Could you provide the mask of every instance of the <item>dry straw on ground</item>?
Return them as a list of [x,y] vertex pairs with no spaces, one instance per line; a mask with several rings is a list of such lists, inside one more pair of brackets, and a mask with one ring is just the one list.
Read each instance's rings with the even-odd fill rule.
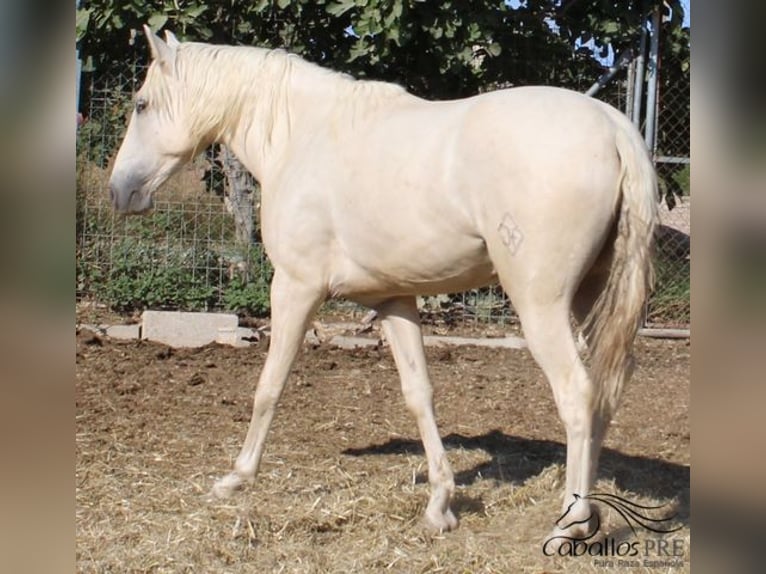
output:
[[[462,522],[457,531],[437,536],[423,531],[420,520],[427,498],[424,456],[412,421],[403,404],[393,363],[386,348],[346,351],[322,347],[305,350],[280,406],[257,483],[228,501],[211,500],[205,497],[214,479],[229,468],[246,430],[253,384],[265,356],[264,349],[237,349],[215,346],[181,352],[146,342],[113,342],[82,330],[77,337],[77,552],[79,572],[344,572],[531,572],[610,572],[591,558],[547,558],[541,546],[559,512],[564,468],[563,432],[545,381],[527,351],[472,348],[428,350],[436,390],[437,414],[457,479],[455,509]],[[656,569],[640,566],[630,572],[689,572],[689,347],[685,341],[640,341],[639,368],[609,436],[596,489],[623,495],[643,504],[666,504],[677,511],[681,530],[666,537],[683,541],[682,567]],[[605,512],[607,535],[631,541],[633,535],[615,513]]]

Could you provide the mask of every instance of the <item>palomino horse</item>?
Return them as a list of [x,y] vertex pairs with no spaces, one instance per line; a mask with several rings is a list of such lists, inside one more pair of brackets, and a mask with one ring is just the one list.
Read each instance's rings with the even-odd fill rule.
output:
[[[625,116],[608,105],[567,90],[545,87],[507,89],[454,101],[429,102],[414,96],[394,84],[355,80],[277,50],[180,42],[170,33],[164,41],[145,28],[153,60],[140,91],[111,176],[110,191],[114,208],[120,213],[141,213],[151,209],[153,193],[168,177],[214,141],[227,145],[262,184],[262,239],[275,271],[271,288],[272,334],[267,358],[255,391],[252,419],[233,471],[216,482],[213,492],[221,497],[254,480],[277,404],[313,314],[328,297],[343,297],[377,310],[398,369],[406,405],[414,413],[427,458],[431,494],[424,518],[431,527],[445,531],[458,525],[449,505],[454,488],[453,475],[437,428],[415,296],[467,290],[499,280],[521,320],[530,351],[549,381],[567,436],[567,474],[563,506],[574,524],[564,534],[575,535],[592,511],[585,497],[593,484],[602,439],[631,369],[632,347],[652,280],[650,254],[657,217],[656,178],[642,138]],[[590,373],[581,359],[570,321],[570,312],[581,323],[588,349]]]

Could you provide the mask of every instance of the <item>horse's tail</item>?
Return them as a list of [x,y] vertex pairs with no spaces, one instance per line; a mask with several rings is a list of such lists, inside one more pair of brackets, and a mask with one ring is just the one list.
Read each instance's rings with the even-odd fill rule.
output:
[[589,340],[591,375],[596,386],[600,412],[608,420],[618,405],[623,385],[631,376],[633,369],[633,344],[644,315],[645,304],[653,286],[654,274],[652,259],[655,228],[658,220],[656,175],[649,155],[640,134],[623,114],[611,108],[609,112],[617,125],[616,146],[621,164],[619,187],[620,198],[616,237],[612,249],[612,261],[605,287],[583,324]]

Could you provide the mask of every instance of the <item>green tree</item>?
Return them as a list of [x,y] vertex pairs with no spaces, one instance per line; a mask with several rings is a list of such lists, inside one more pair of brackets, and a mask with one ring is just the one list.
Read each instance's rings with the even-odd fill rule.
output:
[[98,70],[121,61],[146,59],[144,40],[136,35],[146,21],[155,29],[170,28],[182,39],[288,48],[310,60],[354,75],[398,82],[415,93],[432,98],[462,97],[496,85],[523,84],[553,84],[577,88],[597,77],[604,67],[603,58],[611,48],[618,53],[637,42],[643,14],[654,4],[670,5],[671,25],[679,28],[682,12],[679,1],[530,0],[512,5],[504,0],[448,0],[440,3],[417,0],[273,0],[216,2],[207,0],[83,0],[77,17],[80,49],[89,66],[85,69]]

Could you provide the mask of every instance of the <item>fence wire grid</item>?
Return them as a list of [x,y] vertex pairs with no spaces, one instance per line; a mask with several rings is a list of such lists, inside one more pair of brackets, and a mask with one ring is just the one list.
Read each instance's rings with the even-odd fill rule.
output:
[[[112,213],[107,185],[111,161],[123,135],[133,96],[143,78],[145,69],[135,66],[120,72],[83,79],[82,89],[87,92],[86,122],[78,130],[77,159],[76,300],[99,304],[124,313],[146,308],[188,310],[232,310],[244,315],[262,316],[268,313],[268,289],[272,270],[261,245],[257,220],[258,186],[247,173],[244,187],[255,221],[250,242],[244,242],[238,236],[232,212],[230,172],[225,173],[215,150],[209,150],[164,186],[149,216],[125,218]],[[661,190],[666,199],[660,204],[660,225],[655,258],[656,286],[646,311],[646,327],[690,327],[690,221],[689,96],[688,73],[682,80],[659,81],[657,111],[657,134],[654,155]],[[486,323],[518,327],[518,320],[508,299],[498,285],[459,293],[419,299],[424,320],[453,325]],[[627,79],[623,71],[597,96],[624,110]],[[584,77],[577,82],[584,92],[595,79]],[[347,311],[350,306],[335,306]]]

